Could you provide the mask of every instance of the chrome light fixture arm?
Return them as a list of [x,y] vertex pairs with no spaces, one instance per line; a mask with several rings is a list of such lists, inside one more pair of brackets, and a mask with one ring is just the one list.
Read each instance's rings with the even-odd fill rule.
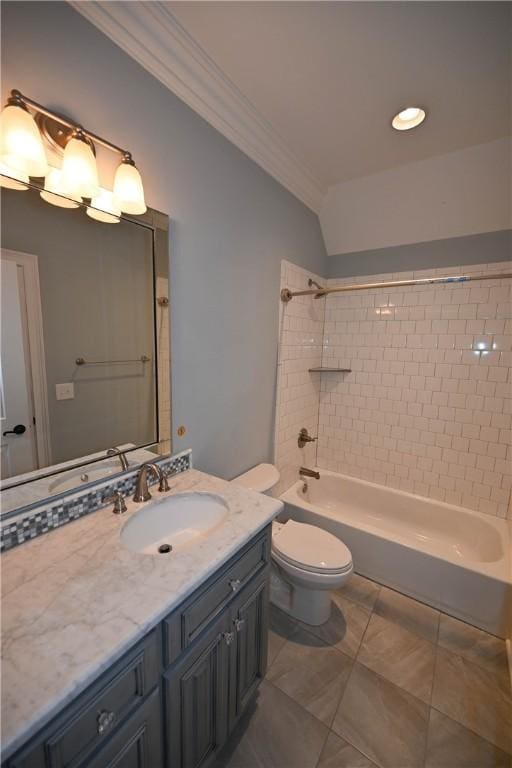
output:
[[29,107],[37,113],[41,114],[54,120],[66,127],[72,132],[81,132],[93,142],[100,144],[108,149],[121,155],[125,158],[129,158],[133,164],[130,152],[120,147],[78,124],[73,122],[59,114],[45,107],[39,103],[23,94],[18,89],[12,89],[7,104],[11,106],[17,106],[26,109]]

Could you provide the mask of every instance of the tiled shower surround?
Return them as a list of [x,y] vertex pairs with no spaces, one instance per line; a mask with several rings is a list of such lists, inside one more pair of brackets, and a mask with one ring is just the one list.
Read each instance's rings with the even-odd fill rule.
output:
[[[311,436],[317,436],[320,386],[319,374],[310,374],[307,369],[321,365],[325,308],[325,300],[315,300],[308,296],[296,298],[287,304],[280,303],[280,326],[274,460],[281,473],[281,480],[274,493],[285,491],[298,479],[298,468],[302,465],[312,468],[316,465],[316,443],[310,443],[301,451],[296,444],[301,427],[306,427]],[[320,283],[322,278],[283,260],[281,264],[281,286],[297,290],[307,288],[308,279],[313,279]]]
[[[316,460],[317,466],[501,517],[512,517],[510,501],[512,456],[511,441],[512,399],[511,359],[512,323],[512,281],[508,279],[466,283],[367,290],[329,296],[323,299],[296,297],[282,309],[283,342],[281,358],[293,357],[295,375],[306,393],[309,379],[308,419],[314,424],[313,392],[318,391],[318,443]],[[284,456],[284,485],[297,479],[297,467],[290,469],[292,457],[286,429],[280,428],[284,413],[290,414],[290,427],[300,421],[300,402],[281,364],[279,374],[278,428],[276,432],[276,461],[281,467]],[[328,285],[377,282],[454,274],[478,274],[511,271],[510,262],[378,275],[320,282]],[[320,318],[325,304],[321,364],[351,368],[351,373],[308,374],[300,358],[301,352],[310,355],[311,310]],[[282,286],[306,287],[309,274],[288,264],[283,266]],[[297,335],[286,335],[286,327],[293,323],[297,312],[304,322]]]

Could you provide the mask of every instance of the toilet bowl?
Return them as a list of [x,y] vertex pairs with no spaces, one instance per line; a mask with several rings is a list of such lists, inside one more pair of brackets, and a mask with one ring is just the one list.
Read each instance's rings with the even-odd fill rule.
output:
[[[330,591],[341,587],[350,577],[354,569],[350,550],[338,538],[316,526],[289,520],[284,523],[273,521],[272,526],[272,569],[270,599],[275,605],[293,617],[307,624],[317,626],[326,622],[330,617],[331,607]],[[231,482],[267,494],[279,481],[279,472],[272,464],[260,464]]]

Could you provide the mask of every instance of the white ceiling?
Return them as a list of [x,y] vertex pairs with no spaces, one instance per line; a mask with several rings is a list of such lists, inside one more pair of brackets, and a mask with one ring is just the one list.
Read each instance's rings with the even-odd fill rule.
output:
[[[330,186],[493,140],[511,134],[512,65],[511,61],[512,3],[459,1],[417,2],[323,2],[256,2],[204,2],[71,0],[67,1],[198,113],[316,212],[320,209]],[[426,107],[429,116],[422,126],[412,131],[399,133],[390,128],[390,119],[397,110],[411,104]]]
[[[494,139],[510,133],[510,88],[511,4],[506,2],[166,2],[165,6],[268,121],[324,188],[333,184]],[[427,107],[428,121],[414,132],[398,134],[389,127],[391,116],[402,107],[413,104]]]

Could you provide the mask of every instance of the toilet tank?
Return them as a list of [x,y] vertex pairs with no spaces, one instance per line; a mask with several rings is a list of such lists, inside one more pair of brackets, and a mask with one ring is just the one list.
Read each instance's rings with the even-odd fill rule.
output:
[[265,463],[261,463],[239,476],[234,478],[231,482],[243,487],[262,493],[269,494],[272,489],[280,479],[280,474],[276,467],[272,464]]

